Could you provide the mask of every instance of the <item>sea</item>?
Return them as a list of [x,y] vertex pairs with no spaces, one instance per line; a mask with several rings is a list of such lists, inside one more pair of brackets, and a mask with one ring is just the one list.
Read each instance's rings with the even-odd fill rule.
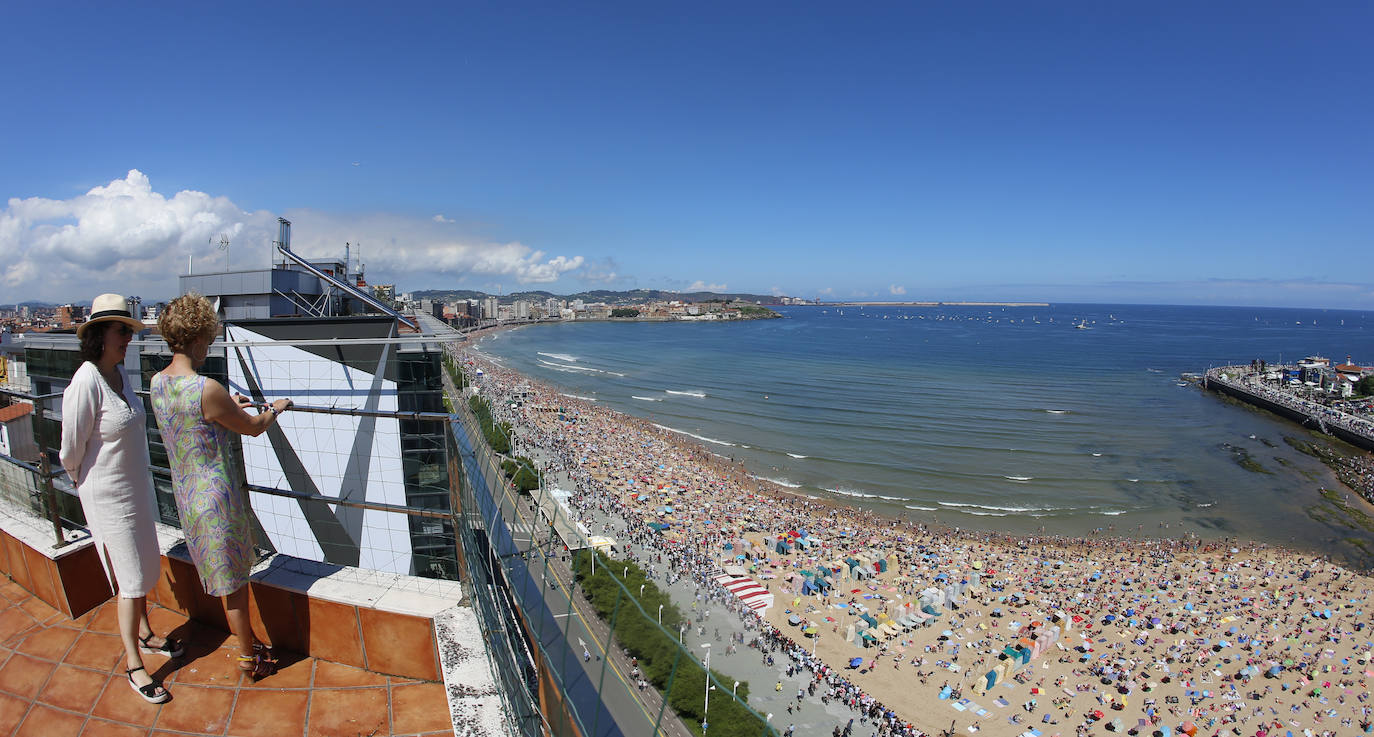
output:
[[[475,347],[490,357],[565,393],[643,418],[698,442],[713,453],[742,462],[752,473],[801,494],[947,526],[1024,533],[1225,538],[1267,542],[1320,553],[1365,570],[1374,566],[1374,509],[1346,490],[1323,463],[1296,450],[1285,438],[1311,441],[1319,437],[1298,424],[1203,390],[1181,379],[1183,373],[1259,359],[1278,364],[1316,355],[1374,363],[1374,311],[1228,307],[1057,304],[1050,306],[794,306],[777,308],[784,319],[729,322],[568,322],[533,325],[480,338]],[[1341,507],[1347,498],[1366,518]]]

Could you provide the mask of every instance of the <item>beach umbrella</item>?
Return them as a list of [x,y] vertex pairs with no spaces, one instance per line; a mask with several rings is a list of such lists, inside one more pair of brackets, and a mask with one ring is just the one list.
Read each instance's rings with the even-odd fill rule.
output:
[[800,622],[800,618],[797,614],[792,614],[788,619],[789,624],[794,625],[798,625]]
[[864,659],[857,657],[853,658],[849,661],[849,666],[852,668],[858,668],[862,663]]

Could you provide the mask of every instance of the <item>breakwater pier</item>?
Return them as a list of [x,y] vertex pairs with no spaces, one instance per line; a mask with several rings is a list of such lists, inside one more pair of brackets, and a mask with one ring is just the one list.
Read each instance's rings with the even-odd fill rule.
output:
[[[1374,451],[1374,423],[1371,419],[1339,410],[1314,399],[1266,382],[1263,375],[1247,364],[1211,368],[1203,375],[1203,386],[1254,405],[1367,450]],[[1270,366],[1269,370],[1280,369],[1284,367]]]

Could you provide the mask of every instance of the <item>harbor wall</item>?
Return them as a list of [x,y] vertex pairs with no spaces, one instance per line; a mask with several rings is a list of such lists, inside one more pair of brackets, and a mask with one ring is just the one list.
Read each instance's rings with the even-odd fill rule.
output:
[[1322,431],[1353,445],[1374,452],[1374,437],[1353,431],[1338,424],[1322,420],[1313,414],[1298,408],[1274,401],[1249,390],[1241,383],[1220,378],[1220,372],[1227,368],[1234,369],[1239,367],[1227,367],[1208,371],[1203,380],[1204,387],[1246,402],[1291,420],[1305,427]]

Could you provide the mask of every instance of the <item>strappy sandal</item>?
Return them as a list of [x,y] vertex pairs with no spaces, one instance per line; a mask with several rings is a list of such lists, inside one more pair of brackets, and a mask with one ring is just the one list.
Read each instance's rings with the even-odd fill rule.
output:
[[254,681],[256,681],[271,675],[276,671],[276,661],[271,655],[270,650],[260,644],[254,646],[254,654],[238,656],[238,664],[240,669]]
[[125,670],[131,688],[149,703],[158,704],[164,703],[171,698],[170,692],[165,689],[160,682],[154,679],[148,684],[143,686],[137,685],[132,677],[132,673],[142,670],[146,671],[143,666]]
[[151,634],[147,636],[139,639],[141,653],[164,655],[171,658],[175,658],[184,655],[185,651],[184,646],[178,640],[171,638],[164,638],[164,643],[160,646],[153,646],[149,642],[155,635]]

